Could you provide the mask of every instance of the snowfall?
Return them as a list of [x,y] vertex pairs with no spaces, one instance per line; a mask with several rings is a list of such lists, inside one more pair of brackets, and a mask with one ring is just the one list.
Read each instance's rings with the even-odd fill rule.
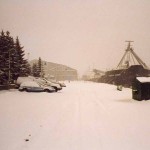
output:
[[79,81],[74,81],[70,82],[66,82],[67,87],[56,93],[46,93],[20,92],[17,90],[0,91],[0,150],[150,150],[150,101],[137,101],[132,99],[132,90],[128,88],[123,88],[121,92],[117,90],[116,86],[106,84],[89,82]]

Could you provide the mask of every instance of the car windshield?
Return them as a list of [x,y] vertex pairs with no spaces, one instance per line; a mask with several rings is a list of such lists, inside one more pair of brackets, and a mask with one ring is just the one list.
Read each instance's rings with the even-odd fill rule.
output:
[[42,82],[38,82],[38,85],[41,86],[46,86],[48,85]]

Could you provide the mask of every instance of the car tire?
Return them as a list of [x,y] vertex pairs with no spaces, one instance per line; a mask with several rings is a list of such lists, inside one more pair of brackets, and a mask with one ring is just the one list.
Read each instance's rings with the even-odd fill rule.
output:
[[29,90],[28,89],[24,89],[24,91],[29,92]]
[[45,89],[44,92],[46,92],[50,93],[50,90],[49,89]]
[[58,91],[57,87],[52,87],[56,90],[54,91],[57,92]]
[[20,92],[23,92],[25,90],[23,89],[19,89]]

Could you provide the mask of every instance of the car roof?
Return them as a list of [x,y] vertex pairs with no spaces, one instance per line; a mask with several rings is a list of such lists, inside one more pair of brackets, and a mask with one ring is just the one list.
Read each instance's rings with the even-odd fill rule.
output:
[[22,83],[21,86],[33,86],[31,87],[35,86],[39,86],[37,82],[33,81],[26,81]]

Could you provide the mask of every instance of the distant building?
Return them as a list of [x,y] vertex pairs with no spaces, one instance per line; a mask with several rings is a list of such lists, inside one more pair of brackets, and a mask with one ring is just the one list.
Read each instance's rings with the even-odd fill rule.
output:
[[128,45],[123,56],[120,61],[116,69],[110,70],[106,72],[104,76],[103,75],[99,81],[100,82],[105,83],[118,85],[122,85],[127,87],[131,87],[132,85],[133,80],[137,77],[150,77],[150,70],[149,68],[140,58],[134,51],[130,43],[134,41],[125,41],[128,42]]
[[[51,62],[42,61],[44,74],[46,75],[44,76],[48,78],[52,78],[52,77],[59,81],[62,80],[77,80],[78,78],[77,70],[69,67],[65,65],[53,63]],[[37,60],[32,60],[31,62],[31,66],[32,64],[37,62]]]
[[103,71],[95,69],[88,71],[83,75],[82,79],[85,80],[91,80],[95,81],[99,79],[101,76],[105,74]]

